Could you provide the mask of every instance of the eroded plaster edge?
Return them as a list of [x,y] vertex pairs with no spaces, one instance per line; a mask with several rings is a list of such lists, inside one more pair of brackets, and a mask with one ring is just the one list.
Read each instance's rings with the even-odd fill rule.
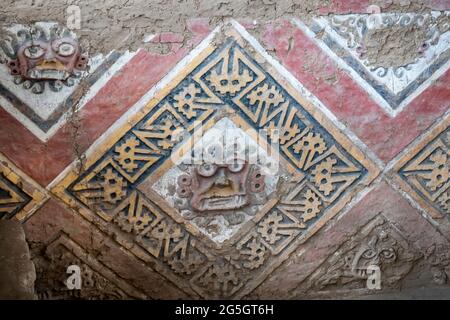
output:
[[341,58],[334,53],[324,42],[319,40],[314,32],[310,30],[307,25],[297,18],[293,18],[293,23],[334,61],[339,67],[345,71],[355,80],[357,84],[365,90],[369,95],[391,118],[395,118],[399,114],[416,98],[430,86],[448,70],[450,69],[450,60],[446,63],[434,73],[406,98],[399,104],[397,108],[393,109],[387,101],[351,67]]
[[319,47],[337,64],[340,69],[342,69],[352,77],[357,82],[359,86],[363,88],[376,103],[380,105],[387,114],[391,117],[395,117],[399,112],[400,107],[395,110],[391,107],[387,101],[371,86],[353,69],[342,59],[338,56],[324,43],[318,39],[316,34],[307,27],[303,22],[296,18],[292,20],[294,24],[296,26],[309,38]]

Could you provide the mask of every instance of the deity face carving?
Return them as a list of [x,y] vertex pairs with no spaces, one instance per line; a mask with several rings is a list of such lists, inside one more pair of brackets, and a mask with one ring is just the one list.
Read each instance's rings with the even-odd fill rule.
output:
[[73,39],[66,37],[53,39],[49,41],[37,40],[27,41],[18,49],[16,61],[12,61],[8,64],[13,74],[19,73],[23,78],[37,80],[66,80],[73,72],[74,68],[83,69],[86,63],[86,58],[81,56],[79,44]]
[[261,192],[265,188],[264,177],[256,166],[250,165],[247,161],[239,159],[234,159],[226,164],[208,163],[203,163],[195,166],[190,175],[184,174],[178,178],[178,196],[185,198],[190,198],[190,203],[193,209],[200,212],[213,211],[233,210],[241,208],[249,204],[250,200],[250,196],[249,192]]
[[387,239],[387,235],[382,231],[380,234],[372,237],[366,244],[362,244],[358,251],[356,253],[351,263],[351,270],[354,275],[366,278],[367,267],[376,265],[380,267],[389,264],[394,263],[397,259],[397,253],[394,248],[396,244],[395,240],[391,239],[386,242],[382,240]]
[[83,55],[80,45],[74,34],[64,27],[55,24],[37,23],[29,27],[19,26],[19,30],[9,31],[9,35],[0,41],[0,46],[7,59],[7,64],[16,84],[23,84],[25,89],[33,88],[33,93],[42,93],[47,82],[53,91],[58,91],[62,88],[62,84],[69,86],[74,85],[74,79],[78,78],[81,74],[75,70],[85,70],[87,66],[88,60],[87,56]]

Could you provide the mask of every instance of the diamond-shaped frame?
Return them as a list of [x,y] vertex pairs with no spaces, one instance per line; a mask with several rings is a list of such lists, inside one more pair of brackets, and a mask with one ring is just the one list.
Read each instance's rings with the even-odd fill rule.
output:
[[4,155],[0,154],[0,219],[10,219],[14,218],[22,222],[29,218],[48,198],[46,191],[18,168],[8,159]]
[[[420,138],[409,147],[407,152],[400,157],[395,163],[389,172],[389,176],[406,192],[434,219],[439,219],[449,215],[450,198],[444,201],[445,194],[449,195],[450,191],[450,178],[448,177],[450,170],[450,113],[447,112],[442,119],[422,137]],[[443,159],[443,163],[439,163],[439,159]],[[445,210],[445,202],[447,206]],[[433,156],[438,157],[433,159]]]
[[[189,57],[190,61],[176,68],[177,74],[154,94],[145,105],[124,116],[115,126],[88,151],[81,175],[76,163],[63,174],[61,179],[54,184],[52,191],[72,208],[105,232],[116,234],[114,239],[192,296],[238,298],[250,292],[257,286],[303,242],[343,208],[357,192],[372,182],[379,173],[379,168],[316,107],[305,99],[277,68],[269,63],[262,65],[268,59],[241,34],[240,25],[221,27],[225,38],[221,38],[214,33]],[[334,166],[333,175],[341,177],[331,183],[331,191],[326,188],[313,190],[315,197],[321,197],[330,203],[328,209],[318,217],[309,217],[307,225],[293,213],[294,207],[304,200],[297,200],[298,193],[274,201],[266,206],[247,227],[242,228],[236,237],[225,246],[205,246],[198,232],[191,226],[155,192],[148,188],[144,190],[137,187],[147,179],[154,181],[173,165],[170,155],[185,148],[187,143],[177,143],[175,131],[181,129],[190,134],[200,125],[206,130],[225,115],[231,116],[233,122],[244,128],[253,128],[253,134],[258,135],[257,130],[271,127],[271,121],[279,121],[281,129],[286,129],[284,148],[280,151],[284,165],[298,183],[304,182],[305,175],[300,168],[313,172],[321,164]],[[245,58],[258,68],[247,71],[245,79],[257,79],[252,86],[230,87],[226,89],[236,94],[223,101],[217,93],[217,89],[205,80],[212,72],[206,67],[216,58],[214,54],[234,47],[239,49],[239,76],[243,76],[245,67],[240,64]],[[138,236],[118,232],[115,223],[119,207],[136,192],[145,198],[153,218],[141,212],[135,213],[136,202],[122,206],[128,213],[122,213],[121,221],[139,221]],[[265,105],[261,102],[249,103],[249,96],[253,91],[271,89],[276,85],[275,90],[282,90],[290,100],[280,105]],[[211,285],[209,279],[202,278],[203,271],[196,270],[196,256],[207,260],[205,273],[215,278],[223,269],[211,266],[220,265],[231,270],[227,275],[237,273],[239,278],[231,278],[220,285],[213,283],[211,287],[205,288],[200,284]],[[239,250],[249,253],[249,242],[262,250],[266,262],[253,264],[247,263],[248,269],[243,271]],[[325,137],[333,145],[325,152],[307,152],[299,145],[306,139],[317,139],[321,136]],[[279,221],[280,237],[252,238],[259,231],[268,227],[267,219]],[[218,75],[225,62],[226,55],[219,56],[221,62],[213,65]],[[122,153],[129,149],[120,146],[134,147],[137,152],[130,157],[124,157]],[[302,131],[298,136],[291,136],[288,129]],[[181,277],[175,275],[173,269],[189,274]],[[83,200],[73,192],[84,192]],[[264,83],[263,76],[275,82]],[[274,209],[278,200],[283,207]],[[286,154],[290,152],[298,154],[294,158]],[[127,179],[124,170],[128,170],[128,175],[133,179]],[[136,167],[126,159],[140,164]],[[191,248],[196,249],[194,254],[188,253]],[[301,128],[300,123],[311,123]],[[110,190],[105,198],[105,188]],[[245,105],[253,105],[245,111]],[[188,262],[179,261],[191,257]],[[177,119],[169,115],[178,114]],[[199,71],[207,69],[205,74]],[[140,170],[144,165],[147,170]]]

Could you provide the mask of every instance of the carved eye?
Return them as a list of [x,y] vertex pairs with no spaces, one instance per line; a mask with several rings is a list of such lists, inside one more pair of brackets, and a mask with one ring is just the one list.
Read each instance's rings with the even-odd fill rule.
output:
[[395,259],[396,255],[395,256],[395,251],[391,248],[387,248],[389,249],[384,249],[381,251],[381,255],[384,259],[388,260],[389,259]]
[[215,174],[215,173],[217,169],[216,165],[212,164],[204,163],[198,168],[198,172],[201,176],[206,177],[210,177]]
[[72,44],[68,43],[63,43],[61,44],[60,44],[57,51],[59,55],[64,56],[64,57],[73,55],[75,51],[75,47]]
[[41,47],[34,45],[27,47],[24,51],[24,55],[28,58],[33,59],[37,59],[43,56],[45,52]]
[[362,255],[363,258],[367,259],[371,259],[376,256],[376,251],[375,251],[371,249],[367,249]]
[[242,161],[238,161],[234,160],[231,164],[228,165],[228,168],[231,172],[236,173],[241,172],[244,167],[244,162]]

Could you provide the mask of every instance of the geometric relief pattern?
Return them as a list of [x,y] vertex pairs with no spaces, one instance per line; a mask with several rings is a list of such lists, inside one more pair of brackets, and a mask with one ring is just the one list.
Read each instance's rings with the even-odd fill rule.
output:
[[[355,75],[355,79],[374,97],[389,114],[396,116],[408,103],[415,96],[431,83],[429,79],[435,75],[441,74],[448,69],[450,35],[449,25],[450,11],[433,11],[429,13],[390,13],[333,15],[314,19],[308,30],[330,54],[334,58],[346,69],[350,71]],[[416,40],[404,40],[416,45],[408,54],[413,55],[402,62],[397,62],[387,54],[405,55],[402,51],[405,46],[390,47],[388,42],[389,32],[410,35],[416,32]],[[371,54],[373,49],[379,50],[379,57],[375,59],[375,54]]]
[[134,127],[129,131],[93,166],[88,170],[68,188],[82,203],[94,210],[108,216],[118,204],[130,195],[130,191],[159,165],[169,158],[178,134],[186,130],[191,133],[195,121],[200,123],[211,115],[212,110],[206,106],[209,101],[207,94],[198,87],[181,83],[175,96],[166,98]]
[[[85,300],[114,300],[147,299],[146,295],[141,292],[127,283],[108,268],[89,254],[65,234],[61,234],[46,247],[44,255],[35,257],[33,261],[36,267],[38,277],[35,284],[37,293],[40,300],[60,300],[65,299],[76,300],[80,299]],[[80,266],[81,286],[80,290],[71,290],[67,288],[66,283],[68,277],[67,268],[72,265]]]
[[114,221],[122,230],[134,234],[134,240],[143,247],[154,257],[161,260],[166,267],[181,276],[190,275],[196,271],[206,261],[205,256],[198,250],[187,232],[171,218],[159,210],[143,195],[136,191],[125,201],[117,209],[114,217]]
[[412,195],[433,217],[437,218],[445,216],[450,217],[450,123],[448,116],[420,142],[419,145],[413,148],[395,165],[394,171],[398,174],[397,179],[402,187]]
[[[214,42],[204,49],[142,109],[120,126],[88,155],[82,173],[73,169],[52,189],[55,193],[86,218],[116,235],[116,240],[190,295],[208,298],[240,298],[255,288],[305,240],[341,209],[357,191],[372,181],[379,173],[379,169],[358,150],[329,120],[307,101],[273,68],[261,63],[264,58],[258,53],[245,49],[247,44],[235,29],[226,27],[224,31],[227,36],[225,40]],[[232,238],[219,244],[203,233],[173,203],[177,193],[176,182],[171,182],[167,195],[163,196],[154,190],[154,185],[163,176],[177,167],[174,158],[182,151],[186,154],[193,150],[191,138],[185,139],[201,125],[203,136],[224,117],[246,131],[261,144],[279,145],[280,170],[289,178],[278,185],[247,222],[242,224]],[[239,216],[240,211],[236,209],[232,212],[217,214],[232,220]],[[252,178],[258,181],[260,174],[254,171]],[[184,176],[180,181],[185,185],[189,183]]]
[[0,210],[1,218],[9,219],[14,216],[17,212],[21,211],[31,200],[30,197],[19,189],[13,184],[1,173],[0,176]]
[[27,177],[6,158],[0,154],[0,219],[10,219],[14,218],[22,221],[27,218],[40,207],[47,198],[47,197],[41,187]]

